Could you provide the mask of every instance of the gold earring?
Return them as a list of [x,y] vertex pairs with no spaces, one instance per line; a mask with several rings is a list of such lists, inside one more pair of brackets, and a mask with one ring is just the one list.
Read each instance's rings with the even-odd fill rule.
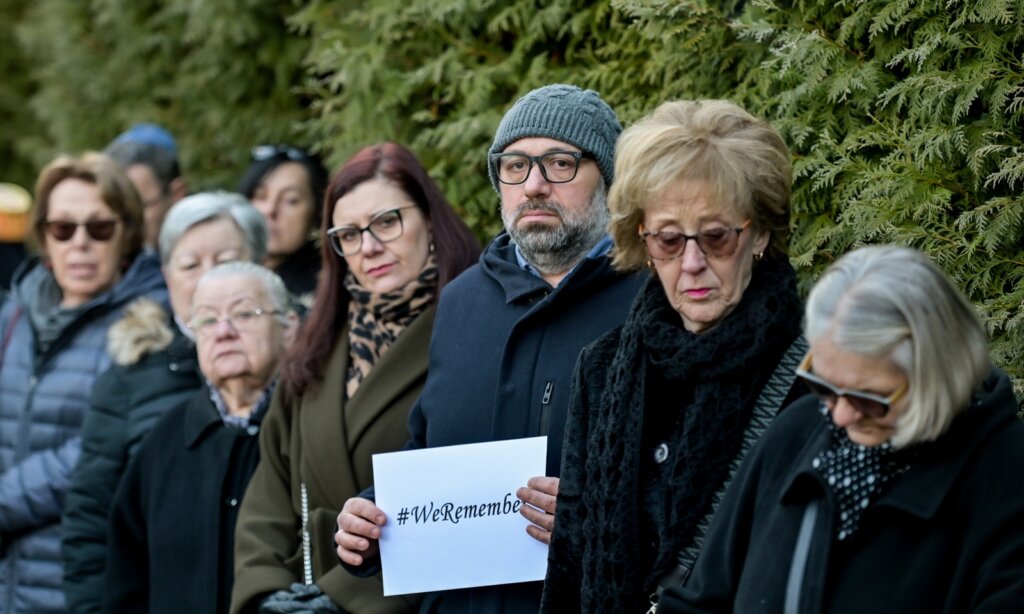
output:
[[764,257],[764,251],[754,255],[754,262],[760,262]]
[[646,259],[646,264],[647,268],[653,268],[653,265],[652,260],[648,259],[647,261]]

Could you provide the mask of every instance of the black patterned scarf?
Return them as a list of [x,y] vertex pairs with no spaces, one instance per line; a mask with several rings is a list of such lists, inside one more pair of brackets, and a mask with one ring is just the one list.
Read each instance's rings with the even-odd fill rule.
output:
[[821,411],[830,428],[830,444],[812,460],[812,467],[821,474],[836,500],[836,512],[835,535],[838,540],[843,541],[850,538],[857,530],[863,513],[893,480],[907,471],[917,456],[917,447],[897,451],[887,442],[874,446],[863,446],[851,441],[844,429],[835,425],[826,407],[822,403]]
[[396,290],[381,294],[373,294],[362,288],[350,271],[346,276],[345,284],[351,296],[348,309],[350,358],[346,387],[346,398],[351,398],[370,371],[384,353],[413,321],[434,302],[437,292],[438,271],[434,255],[431,254],[424,269],[415,280]]
[[[698,335],[686,330],[655,275],[640,292],[622,329],[619,346],[608,371],[607,385],[590,413],[585,466],[588,483],[582,495],[584,548],[582,559],[581,611],[594,612],[640,611],[658,579],[673,565],[677,551],[687,543],[727,473],[761,389],[789,345],[799,335],[802,310],[793,269],[785,258],[768,259],[757,264],[740,304],[715,327]],[[674,442],[667,496],[671,503],[665,523],[669,533],[661,536],[652,569],[642,563],[637,522],[643,515],[637,507],[642,503],[640,464],[643,423],[646,412],[667,409],[679,412],[678,441]],[[673,399],[663,399],[658,408],[645,407],[647,369],[654,369],[669,386],[691,392],[689,405],[674,404]]]

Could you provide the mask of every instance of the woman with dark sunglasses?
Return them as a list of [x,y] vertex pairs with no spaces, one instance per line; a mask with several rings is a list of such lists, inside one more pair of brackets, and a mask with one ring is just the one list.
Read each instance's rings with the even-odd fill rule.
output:
[[786,410],[758,443],[727,492],[688,586],[664,593],[658,612],[845,612],[900,613],[1021,612],[1024,608],[1024,436],[1010,379],[990,363],[984,329],[972,306],[941,271],[917,250],[891,246],[861,248],[840,258],[814,287],[808,300],[804,328],[811,350],[798,372],[814,393]]
[[718,499],[746,451],[781,407],[802,394],[793,372],[806,348],[800,336],[801,303],[797,294],[795,274],[786,256],[791,170],[787,148],[777,130],[727,101],[668,102],[622,133],[616,149],[615,181],[608,196],[616,267],[625,270],[652,270],[624,323],[585,349],[579,358],[566,430],[562,467],[543,603],[546,612],[640,612],[649,608],[651,594],[686,577]]
[[287,145],[258,145],[251,150],[252,162],[243,174],[238,189],[265,217],[270,231],[264,264],[276,272],[284,281],[289,291],[296,297],[308,298],[315,289],[321,264],[319,247],[316,243],[317,230],[320,223],[320,210],[327,179],[327,173],[318,157],[298,148]]
[[446,284],[477,260],[480,246],[411,150],[391,142],[361,149],[335,173],[327,189],[321,226],[323,274],[313,306],[282,367],[281,379],[261,432],[261,460],[242,504],[237,534],[232,612],[415,612],[417,598],[383,596],[380,575],[358,579],[339,566],[333,545],[337,509],[372,484],[371,454],[400,449],[408,439],[407,416],[426,380],[428,348],[437,298]]
[[107,333],[129,303],[143,296],[166,301],[166,292],[157,256],[143,249],[143,205],[129,179],[113,161],[100,153],[87,153],[79,157],[61,156],[43,169],[36,187],[37,202],[31,218],[33,236],[42,258],[27,260],[15,273],[11,295],[0,307],[0,558],[0,602],[3,609],[20,612],[55,612],[67,610],[62,587],[61,514],[71,472],[80,451],[80,427],[89,407],[93,384],[112,362],[107,350]]

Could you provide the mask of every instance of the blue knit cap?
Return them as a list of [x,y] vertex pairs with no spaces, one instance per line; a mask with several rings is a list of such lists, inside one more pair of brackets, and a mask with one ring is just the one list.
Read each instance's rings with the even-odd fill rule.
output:
[[488,171],[494,190],[499,191],[499,185],[494,164],[490,161],[493,155],[502,152],[508,145],[522,138],[535,137],[545,137],[565,142],[593,155],[607,184],[611,185],[614,174],[614,154],[615,142],[623,129],[613,110],[602,100],[597,92],[566,84],[553,84],[536,89],[517,100],[504,116],[499,125],[493,143],[488,152]]

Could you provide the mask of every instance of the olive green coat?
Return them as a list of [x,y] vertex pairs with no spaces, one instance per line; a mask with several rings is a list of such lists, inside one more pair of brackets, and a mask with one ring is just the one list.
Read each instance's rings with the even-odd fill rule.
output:
[[343,400],[349,356],[348,331],[343,331],[326,370],[324,381],[290,406],[283,405],[278,390],[263,424],[260,443],[261,461],[251,481],[240,512],[236,534],[235,575],[231,613],[253,611],[264,595],[303,580],[303,559],[301,543],[301,483],[307,486],[313,573],[316,584],[346,612],[415,612],[419,599],[383,596],[380,575],[360,579],[340,568],[332,542],[338,514],[346,500],[373,484],[371,454],[399,449],[408,441],[407,421],[409,410],[419,395],[426,378],[429,342],[435,309],[431,306],[406,329],[375,365],[348,403]]

